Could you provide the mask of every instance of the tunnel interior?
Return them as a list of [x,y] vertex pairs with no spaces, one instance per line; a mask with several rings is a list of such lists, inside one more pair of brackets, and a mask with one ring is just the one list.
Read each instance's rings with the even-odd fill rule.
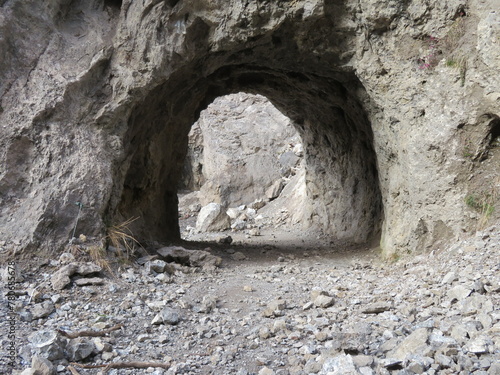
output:
[[[307,221],[302,223],[301,213],[308,209],[309,202],[305,193],[305,164],[302,140],[290,120],[277,109],[264,96],[240,93],[219,97],[205,110],[201,112],[200,119],[193,125],[189,134],[189,146],[183,173],[179,188],[179,221],[181,229],[181,238],[190,241],[208,241],[230,235],[236,241],[244,239],[245,244],[253,236],[272,238],[278,231],[290,233],[297,228],[307,229]],[[202,220],[197,224],[201,208],[211,203],[220,204],[229,215],[225,216],[226,220],[217,223],[209,230],[203,228]],[[225,224],[225,231],[231,229],[231,233],[219,234]]]
[[221,69],[179,95],[173,95],[165,85],[151,93],[146,105],[138,106],[130,119],[132,131],[128,134],[129,164],[117,213],[123,217],[139,217],[135,231],[143,238],[167,241],[179,238],[177,188],[187,150],[187,137],[191,126],[204,108],[218,96],[235,92],[244,91],[265,95],[278,109],[292,120],[303,141],[307,166],[306,179],[308,196],[313,203],[311,210],[303,219],[322,228],[324,232],[337,239],[358,243],[366,241],[379,234],[383,215],[377,170],[377,162],[370,123],[362,105],[353,92],[356,88],[353,82],[344,82],[310,75],[254,69],[242,66]]
[[[111,210],[111,217],[125,219],[138,216],[133,229],[138,238],[159,241],[174,241],[179,239],[178,205],[177,188],[182,175],[188,144],[188,132],[202,111],[219,96],[240,92],[263,95],[280,111],[292,121],[303,141],[306,164],[306,183],[308,199],[312,202],[310,210],[304,213],[303,220],[322,229],[324,233],[335,239],[352,243],[364,243],[380,235],[383,217],[383,209],[372,130],[366,102],[368,97],[361,83],[351,68],[342,66],[342,57],[337,53],[327,53],[319,57],[300,50],[295,39],[285,37],[289,30],[278,31],[259,40],[251,40],[232,51],[211,54],[196,58],[171,75],[167,81],[151,90],[143,100],[135,105],[128,120],[128,131],[123,142],[127,157],[120,170],[117,205]],[[203,50],[206,25],[193,21],[188,30],[185,43],[193,45],[195,50]],[[323,25],[319,24],[314,29],[323,40]],[[336,38],[332,43],[343,44],[345,38]]]

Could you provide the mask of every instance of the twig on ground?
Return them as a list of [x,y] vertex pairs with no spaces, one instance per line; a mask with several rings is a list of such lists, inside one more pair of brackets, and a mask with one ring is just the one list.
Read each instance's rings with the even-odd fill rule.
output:
[[77,332],[71,333],[61,330],[57,330],[60,334],[66,337],[71,339],[79,337],[87,336],[88,337],[100,337],[104,336],[110,332],[117,330],[123,327],[123,325],[119,324],[110,328],[100,331],[92,331],[88,330]]
[[157,367],[166,369],[170,368],[170,365],[165,363],[149,362],[116,362],[112,363],[99,365],[87,365],[76,363],[71,363],[71,365],[86,369],[99,368],[104,368],[103,371],[104,375],[108,370],[112,369],[135,368],[142,368]]
[[69,365],[68,367],[67,365],[67,369],[71,372],[72,375],[81,375],[73,366]]

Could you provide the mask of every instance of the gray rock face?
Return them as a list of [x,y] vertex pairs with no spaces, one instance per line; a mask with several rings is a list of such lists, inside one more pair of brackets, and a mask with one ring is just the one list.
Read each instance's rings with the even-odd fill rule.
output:
[[[348,0],[340,3],[311,0],[288,2],[188,1],[150,2],[129,1],[91,2],[12,0],[2,4],[0,76],[0,237],[9,251],[62,248],[77,223],[78,201],[84,204],[76,230],[87,235],[101,235],[105,228],[104,218],[140,217],[132,227],[137,238],[179,239],[177,189],[187,152],[188,132],[201,110],[220,95],[243,91],[264,95],[292,122],[302,138],[307,169],[304,177],[311,206],[301,217],[310,225],[317,225],[339,240],[358,243],[380,234],[384,253],[419,250],[453,240],[482,221],[474,196],[486,196],[486,188],[497,189],[499,149],[496,145],[499,125],[500,72],[498,12],[495,0],[459,4],[454,0],[446,0],[430,5],[425,2],[392,2]],[[497,209],[489,219],[499,220]]]
[[[201,203],[205,205],[211,202],[217,202],[227,207],[232,207],[251,202],[265,195],[266,190],[280,178],[281,160],[284,154],[292,154],[296,163],[299,159],[292,151],[285,152],[290,146],[299,143],[300,139],[290,120],[276,109],[267,99],[259,95],[250,95],[243,92],[218,98],[202,113],[190,132],[188,158],[189,180],[205,182],[201,185],[191,187],[201,191]],[[292,165],[287,165],[289,170]]]

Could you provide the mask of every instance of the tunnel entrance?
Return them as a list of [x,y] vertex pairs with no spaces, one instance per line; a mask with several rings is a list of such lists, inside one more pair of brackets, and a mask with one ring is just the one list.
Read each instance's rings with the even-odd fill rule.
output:
[[[216,240],[229,233],[233,241],[246,242],[257,235],[264,241],[276,236],[277,231],[290,232],[297,228],[307,229],[310,223],[302,215],[310,203],[307,198],[305,179],[306,168],[302,141],[291,120],[282,114],[264,96],[238,93],[217,98],[207,109],[201,112],[199,120],[193,125],[189,134],[188,150],[179,189],[179,218],[181,238],[185,240],[204,241]],[[220,205],[222,209],[218,216],[208,216],[204,213],[214,204]]]
[[167,83],[159,85],[148,93],[144,100],[133,108],[125,138],[126,164],[122,168],[124,181],[114,215],[115,221],[132,217],[140,217],[134,223],[134,232],[140,239],[168,242],[180,240],[178,201],[178,187],[182,179],[190,129],[203,110],[218,97],[233,93],[244,92],[263,95],[283,114],[288,117],[302,139],[306,169],[304,175],[305,193],[310,204],[300,213],[302,221],[317,228],[335,241],[352,244],[364,243],[380,236],[383,210],[377,170],[377,159],[373,143],[373,131],[365,108],[367,95],[357,77],[348,72],[334,72],[327,76],[314,73],[270,69],[254,65],[238,64],[212,69],[202,75],[189,76],[188,72],[203,71],[204,66],[211,65],[205,60],[180,72]]

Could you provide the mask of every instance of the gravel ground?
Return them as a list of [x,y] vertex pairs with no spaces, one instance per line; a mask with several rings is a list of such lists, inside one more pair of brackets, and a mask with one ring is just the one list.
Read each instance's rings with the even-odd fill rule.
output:
[[[2,265],[2,316],[2,374],[70,374],[71,362],[75,374],[254,374],[500,374],[500,226],[493,226],[468,239],[440,251],[383,262],[376,248],[346,248],[315,237],[303,243],[288,232],[275,233],[275,238],[260,236],[251,239],[237,238],[230,244],[186,243],[184,247],[165,247],[159,253],[130,263],[110,263],[113,274],[90,261],[88,244],[73,245],[70,252],[52,260],[33,259]],[[164,367],[87,369],[77,365],[129,363],[150,362]],[[68,338],[65,333],[86,333],[82,331],[100,332],[103,336]],[[9,270],[16,268],[16,283],[9,284]]]

